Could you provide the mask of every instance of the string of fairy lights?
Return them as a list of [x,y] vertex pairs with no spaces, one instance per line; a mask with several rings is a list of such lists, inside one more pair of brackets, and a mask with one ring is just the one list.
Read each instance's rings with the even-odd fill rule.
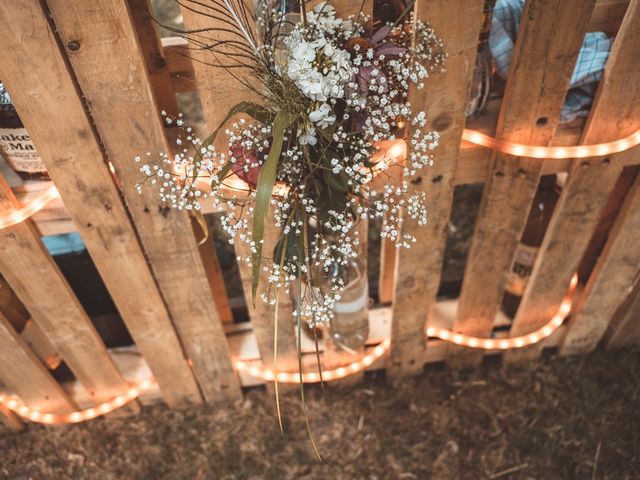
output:
[[[462,135],[462,140],[506,154],[522,157],[544,159],[569,159],[598,157],[623,152],[640,144],[640,129],[624,138],[611,142],[589,145],[562,147],[531,146],[500,140],[476,131],[465,129]],[[488,350],[504,350],[521,348],[538,343],[553,334],[563,323],[571,311],[573,295],[579,279],[575,274],[571,281],[568,291],[556,313],[546,324],[533,332],[519,336],[500,339],[475,337],[434,326],[428,326],[425,332],[426,336],[464,347]],[[341,379],[365,370],[383,357],[390,349],[390,339],[386,338],[357,360],[343,366],[318,372],[287,372],[275,371],[242,359],[236,359],[233,364],[238,372],[243,372],[267,382],[276,381],[283,383],[314,383]],[[93,407],[64,414],[47,413],[30,408],[15,396],[0,394],[0,403],[21,417],[36,423],[51,424],[77,423],[105,415],[131,402],[157,384],[154,378],[148,378],[112,399]],[[52,200],[59,197],[58,191],[52,186],[22,207],[0,215],[0,229],[11,227],[25,221],[41,210]]]

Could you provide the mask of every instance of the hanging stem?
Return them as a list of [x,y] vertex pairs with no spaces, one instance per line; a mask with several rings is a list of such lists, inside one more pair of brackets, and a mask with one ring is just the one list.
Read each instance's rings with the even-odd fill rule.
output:
[[297,339],[298,361],[299,380],[303,413],[308,433],[313,449],[319,461],[323,462],[314,440],[309,422],[305,399],[304,392],[304,386],[302,374],[302,362],[301,339],[302,335],[301,322],[301,303],[302,299],[301,290],[302,286],[301,283],[301,269],[298,267],[297,276],[297,303],[296,307],[297,325]]
[[274,321],[275,321],[274,330],[273,361],[274,383],[277,415],[280,432],[284,434],[282,418],[281,413],[279,393],[279,386],[277,378],[278,370],[277,364],[278,362],[278,328],[279,306],[279,289],[276,289],[276,297]]
[[[277,377],[278,371],[278,334],[279,312],[279,297],[280,291],[278,287],[276,290],[276,298],[274,320],[275,324],[274,325],[273,356],[274,386],[275,393],[277,414],[279,426],[281,433],[284,433],[281,413],[279,393],[279,386]],[[285,237],[279,265],[280,269],[282,273],[284,263],[288,237]]]

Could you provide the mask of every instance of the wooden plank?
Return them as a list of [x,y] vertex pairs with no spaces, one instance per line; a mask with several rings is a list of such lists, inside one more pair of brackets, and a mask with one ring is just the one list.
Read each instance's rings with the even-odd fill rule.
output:
[[[532,145],[549,145],[554,135],[574,67],[595,0],[530,0],[525,3],[497,127],[497,137],[503,140]],[[466,334],[484,337],[489,335],[502,298],[505,281],[523,232],[543,168],[543,161],[494,153],[486,181],[466,266],[460,298],[460,305],[454,330]],[[451,363],[461,366],[476,366],[483,357],[477,350],[451,346],[450,351]]]
[[[91,394],[96,403],[106,401],[126,391],[128,387],[110,358],[100,337],[55,263],[46,250],[40,238],[39,233],[30,220],[16,225],[0,230],[0,271],[19,299],[28,309],[34,322],[46,335],[72,371]],[[19,206],[3,177],[0,177],[0,212],[6,212]]]
[[[214,129],[221,123],[230,108],[241,101],[251,99],[259,101],[256,94],[240,83],[227,72],[205,64],[212,59],[210,52],[191,51],[191,55],[194,60],[193,66],[198,83],[206,121],[209,129]],[[274,308],[257,297],[255,309],[251,305],[251,267],[241,260],[239,267],[245,298],[252,324],[256,332],[260,351],[266,364],[272,366],[274,329]],[[294,362],[296,349],[293,333],[293,304],[290,296],[282,292],[280,296],[279,309],[278,338],[279,359],[278,365],[281,370],[290,369],[297,369]],[[182,12],[187,30],[221,27],[216,21],[198,14],[183,6]],[[263,252],[268,257],[272,251],[280,235],[273,221],[268,219],[265,226]],[[198,39],[201,41],[221,39],[225,32],[208,32]],[[242,257],[249,254],[246,244],[238,240],[235,244],[236,253]],[[222,134],[216,144],[220,151],[228,151],[227,139]],[[265,273],[261,272],[261,284],[263,288],[266,283]],[[246,72],[237,74],[247,76]]]
[[380,267],[378,289],[378,299],[380,303],[385,304],[393,302],[393,298],[395,291],[396,268],[397,262],[397,249],[395,243],[381,238]]
[[23,430],[25,426],[21,420],[11,411],[7,407],[0,403],[0,435],[1,435],[7,432],[17,432]]
[[32,321],[29,313],[8,284],[5,278],[0,275],[0,310],[29,347],[46,366],[51,369],[55,368],[61,362],[61,358],[55,347],[36,323]]
[[586,353],[595,349],[605,332],[624,296],[640,273],[640,248],[637,241],[640,236],[640,177],[637,178],[613,227],[607,243],[591,276],[579,303],[574,310],[564,339],[560,348],[561,355]]
[[215,240],[210,236],[202,243],[204,235],[201,227],[195,218],[192,218],[192,227],[198,243],[198,248],[206,274],[208,283],[221,323],[226,324],[233,323],[233,315],[225,285],[223,273],[219,261],[215,246]]
[[588,31],[603,32],[609,36],[616,36],[629,4],[629,0],[597,0],[592,17],[589,24]]
[[373,14],[373,0],[334,0],[330,2],[336,10],[336,16],[343,18],[347,18],[352,15],[357,15],[361,12],[371,17]]
[[154,21],[151,0],[128,0],[131,15],[139,41],[141,51],[148,70],[150,82],[159,108],[174,116],[179,113],[177,102],[170,72],[156,22]]
[[150,152],[169,152],[142,55],[125,0],[88,0],[72,3],[62,0],[50,0],[49,5],[64,45],[76,40],[82,47],[68,55],[84,96],[90,104],[92,116],[108,157],[114,166],[126,202],[161,292],[206,401],[224,398],[239,398],[241,393],[229,356],[221,325],[188,216],[183,212],[166,207],[160,200],[157,189],[150,185],[138,192],[136,186],[142,179],[138,164],[133,161],[134,156]]
[[[0,18],[6,26],[0,34],[0,42],[5,46],[0,53],[1,77],[11,91],[15,105],[76,224],[87,248],[131,334],[149,363],[168,403],[177,405],[200,401],[201,396],[165,306],[105,160],[99,142],[57,40],[39,0],[21,0],[0,5]],[[90,40],[82,37],[81,41],[71,40],[66,43],[71,54]],[[130,124],[144,137],[144,130],[140,123]],[[123,95],[122,91],[113,90],[111,95]],[[103,25],[97,25],[92,33],[97,33]],[[116,78],[129,71],[128,65]],[[109,87],[114,78],[104,84]]]
[[195,77],[193,64],[188,51],[188,42],[185,38],[179,37],[166,37],[161,39],[161,43],[163,47],[166,61],[169,69],[174,92],[186,92],[196,90],[198,86]]
[[[576,272],[609,197],[619,177],[624,161],[617,160],[636,153],[630,151],[608,157],[573,161],[567,183],[564,187],[530,279],[512,329],[512,335],[518,335],[535,329],[548,320],[561,302],[572,275]],[[582,145],[612,141],[630,134],[640,127],[640,64],[637,60],[637,53],[640,48],[640,0],[632,0],[611,52],[582,139]],[[525,361],[539,356],[540,347],[536,345],[505,355],[505,362]]]
[[63,389],[53,378],[35,355],[24,343],[4,315],[0,312],[0,366],[0,380],[18,396],[22,402],[30,408],[43,412],[61,414],[69,413],[75,410],[76,406]]
[[616,313],[615,318],[605,336],[603,341],[607,349],[621,348],[640,345],[640,277],[636,277],[633,285],[626,290],[630,291],[627,299],[620,311]]
[[414,111],[427,111],[428,128],[437,130],[440,134],[440,144],[436,152],[434,165],[410,180],[414,190],[427,192],[429,202],[428,207],[431,213],[427,226],[419,227],[407,222],[407,232],[415,236],[418,242],[410,248],[400,251],[398,257],[396,289],[393,310],[391,354],[388,373],[391,377],[420,372],[425,344],[425,324],[431,317],[439,283],[444,253],[447,225],[453,197],[453,181],[461,138],[465,122],[465,108],[472,74],[481,22],[483,2],[479,0],[466,0],[458,2],[455,15],[451,15],[450,2],[446,0],[416,2],[416,18],[427,21],[442,38],[449,54],[446,64],[447,74],[432,76],[426,80],[424,90],[413,89],[410,93],[410,100]]

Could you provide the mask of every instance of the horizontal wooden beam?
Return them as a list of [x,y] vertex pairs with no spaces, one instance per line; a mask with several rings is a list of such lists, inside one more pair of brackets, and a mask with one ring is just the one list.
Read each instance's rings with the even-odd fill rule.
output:
[[[249,321],[225,326],[231,357],[253,360],[259,365],[260,353],[255,333]],[[128,382],[132,385],[143,381],[149,377],[150,371],[143,357],[133,354],[137,351],[134,346],[129,349],[120,349],[112,354],[115,362]],[[391,324],[391,307],[373,309],[369,311],[370,327],[370,337],[368,348],[372,347],[383,339],[389,336]],[[454,300],[444,300],[437,302],[434,310],[433,325],[438,327],[449,328],[453,322],[458,302]],[[421,359],[424,365],[444,362],[448,344],[442,340],[430,339]],[[311,371],[317,369],[317,360],[315,356],[315,346],[313,340],[304,335],[302,340],[303,362],[303,369]],[[87,397],[80,385],[76,381],[64,385],[76,403],[82,407],[87,406]],[[140,400],[143,405],[157,403],[162,399],[157,387],[152,387],[141,396]],[[564,332],[564,326],[541,342],[544,348],[554,348],[558,346]],[[262,380],[243,372],[239,374],[242,387],[249,387],[265,384]],[[388,360],[384,357],[366,370],[370,371],[381,370],[388,366]],[[508,319],[500,314],[496,319],[496,327],[507,327]],[[504,329],[494,332],[495,338],[505,338],[509,335]],[[502,351],[486,350],[483,355],[488,356],[498,355]],[[320,339],[319,346],[322,362],[324,354],[324,344]],[[345,356],[345,362],[350,361]]]

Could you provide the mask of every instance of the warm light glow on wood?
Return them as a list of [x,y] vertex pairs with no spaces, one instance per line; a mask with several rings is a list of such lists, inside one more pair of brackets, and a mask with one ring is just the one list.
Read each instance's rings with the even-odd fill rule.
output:
[[640,130],[636,131],[627,137],[611,142],[589,145],[557,147],[531,146],[503,141],[476,131],[464,129],[462,137],[463,140],[477,145],[495,150],[503,153],[522,157],[544,159],[571,159],[595,157],[609,155],[622,152],[640,144]]

